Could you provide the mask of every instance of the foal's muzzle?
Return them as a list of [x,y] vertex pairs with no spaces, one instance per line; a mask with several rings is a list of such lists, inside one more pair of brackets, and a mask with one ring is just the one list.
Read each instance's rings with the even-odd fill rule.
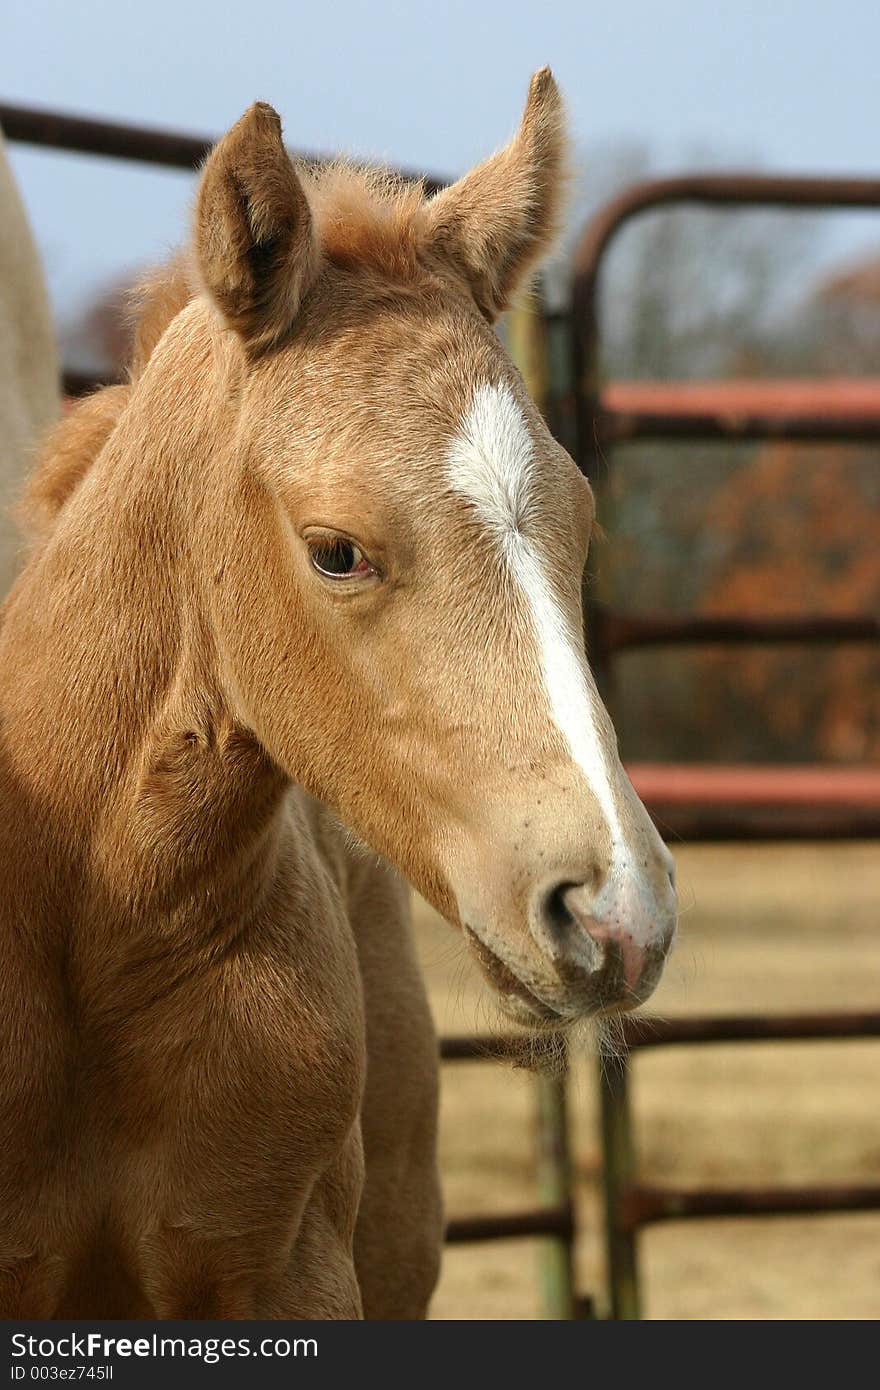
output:
[[582,1001],[585,1012],[633,1006],[647,998],[657,982],[675,934],[677,907],[671,861],[652,877],[653,883],[610,882],[597,889],[586,884],[561,881],[535,892],[531,903],[530,930],[539,948],[565,985],[573,1007]]

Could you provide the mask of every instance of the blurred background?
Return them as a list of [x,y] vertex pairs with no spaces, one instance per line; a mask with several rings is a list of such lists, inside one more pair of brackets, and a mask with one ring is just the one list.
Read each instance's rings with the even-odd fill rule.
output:
[[[514,0],[449,0],[438,6],[342,0],[325,7],[265,0],[257,11],[216,0],[157,1],[140,9],[94,0],[80,8],[36,0],[5,15],[0,87],[2,100],[215,136],[257,98],[279,109],[292,149],[343,154],[452,178],[504,141],[515,127],[531,71],[549,62],[567,99],[576,159],[568,226],[544,284],[550,306],[568,305],[572,248],[592,213],[620,189],[646,176],[695,168],[873,176],[880,164],[876,55],[880,49],[880,8],[866,0],[743,0],[722,10],[693,0],[619,0],[615,6],[568,0],[537,6]],[[875,444],[640,443],[622,448],[597,480],[606,539],[598,551],[596,589],[619,611],[720,615],[876,614],[880,608],[880,452]],[[641,217],[617,239],[602,276],[602,374],[627,380],[880,376],[880,213],[728,212],[678,208]],[[681,945],[655,1004],[660,1013],[876,1007],[880,964],[880,864],[876,843],[683,846],[678,853],[684,910]],[[877,1045],[858,1043],[661,1052],[639,1064],[637,1137],[645,1174],[682,1183],[861,1180],[880,1171]],[[880,654],[876,645],[656,648],[619,657],[613,710],[627,760],[880,765]],[[137,274],[183,238],[194,181],[183,173],[12,144],[11,157],[45,264],[63,360],[69,369],[113,374],[125,355],[123,295]],[[854,1216],[659,1227],[643,1239],[649,1317],[844,1317],[880,1315],[880,1217]],[[445,1075],[442,1152],[451,1212],[511,1208],[532,1190],[531,1078],[480,1066]],[[437,1317],[529,1317],[537,1310],[533,1251],[527,1243],[452,1251],[436,1303]],[[602,1286],[594,1064],[580,1060],[571,1086],[581,1287]],[[482,994],[457,940],[420,904],[418,935],[436,1014],[446,1032],[488,1028]]]

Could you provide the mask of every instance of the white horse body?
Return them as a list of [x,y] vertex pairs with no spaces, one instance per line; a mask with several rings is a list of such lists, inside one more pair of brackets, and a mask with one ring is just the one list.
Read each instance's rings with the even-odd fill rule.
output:
[[55,342],[43,270],[3,139],[0,132],[0,598],[5,595],[18,567],[20,541],[9,509],[18,496],[34,445],[59,412],[59,383]]

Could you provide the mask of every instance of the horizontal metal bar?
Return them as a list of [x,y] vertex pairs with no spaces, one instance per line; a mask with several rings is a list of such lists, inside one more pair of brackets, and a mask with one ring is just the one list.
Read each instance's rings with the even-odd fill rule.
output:
[[71,400],[75,400],[90,394],[101,387],[118,384],[126,378],[110,373],[97,373],[83,372],[75,369],[65,368],[62,373],[62,390],[65,397]]
[[662,763],[653,762],[628,762],[627,770],[641,798],[649,803],[755,808],[759,807],[862,808],[880,812],[880,764],[869,766],[805,764],[795,765],[748,764]]
[[647,438],[787,439],[792,440],[829,439],[876,440],[880,435],[880,378],[769,378],[684,381],[668,380],[638,381],[617,380],[607,383],[600,392],[596,415],[596,431],[601,443],[609,444]]
[[0,121],[7,139],[38,146],[191,170],[198,166],[215,143],[211,137],[111,121],[51,110],[1,103]]
[[[0,103],[0,123],[7,139],[38,146],[146,163],[192,171],[201,163],[218,138],[110,121],[51,110]],[[446,185],[444,180],[403,169],[397,171],[402,178],[415,182],[424,179],[426,192],[433,193]],[[329,157],[293,151],[296,157],[309,162],[322,163]]]
[[631,780],[665,838],[707,842],[746,840],[773,840],[874,838],[880,834],[880,767],[844,767],[634,763],[627,766]]
[[671,204],[700,204],[708,206],[768,207],[818,210],[831,208],[880,209],[880,179],[835,176],[759,175],[748,172],[723,173],[695,173],[651,179],[633,184],[603,206],[590,222],[574,254],[575,277],[594,273],[605,246],[620,227],[637,215]]
[[658,646],[693,644],[762,644],[863,642],[880,640],[880,618],[869,614],[777,617],[748,616],[738,617],[707,615],[669,616],[658,614],[624,614],[591,605],[591,641],[610,651]]
[[445,1240],[449,1244],[546,1236],[571,1239],[574,1233],[574,1222],[573,1211],[570,1205],[497,1215],[468,1217],[451,1219],[446,1225]]
[[665,1046],[774,1041],[813,1041],[880,1038],[880,1012],[847,1012],[846,1013],[694,1016],[668,1019],[636,1014],[621,1020],[623,1039],[630,1050],[642,1050]]
[[558,1057],[559,1045],[556,1039],[522,1033],[512,1034],[453,1036],[441,1038],[439,1043],[441,1059],[447,1061],[470,1061],[481,1062],[501,1060],[525,1065],[539,1061],[545,1057]]
[[805,808],[758,808],[746,811],[719,807],[685,807],[657,802],[648,807],[657,828],[668,843],[729,843],[872,840],[880,836],[880,813],[867,811],[847,812],[844,807],[830,812]]
[[[638,1014],[621,1019],[624,1042],[632,1050],[682,1043],[708,1043],[772,1040],[814,1040],[840,1038],[880,1037],[880,1012],[847,1012],[846,1013],[694,1016],[667,1019]],[[558,1043],[555,1039],[515,1034],[446,1036],[439,1040],[440,1058],[445,1061],[498,1061],[531,1063],[543,1056],[558,1057]]]
[[651,414],[687,418],[722,415],[736,419],[745,415],[755,414],[802,418],[806,416],[848,419],[858,416],[880,420],[880,376],[822,376],[818,377],[739,377],[715,379],[614,379],[605,384],[600,393],[600,405],[614,415]]
[[638,1184],[623,1190],[617,1206],[617,1219],[624,1230],[633,1231],[642,1226],[659,1222],[710,1218],[812,1214],[827,1212],[880,1210],[880,1184],[752,1188],[737,1190],[715,1189],[677,1189]]
[[593,415],[595,442],[600,447],[646,440],[734,441],[739,442],[765,441],[786,442],[873,442],[880,439],[880,417],[863,415],[831,417],[808,413],[798,416],[753,413],[736,416],[723,414],[685,415],[674,413],[647,412],[620,414],[600,408]]

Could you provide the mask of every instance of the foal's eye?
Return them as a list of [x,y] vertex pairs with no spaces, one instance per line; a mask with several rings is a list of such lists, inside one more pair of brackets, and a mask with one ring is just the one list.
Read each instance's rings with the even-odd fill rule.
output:
[[374,573],[374,568],[354,542],[343,536],[315,536],[308,539],[310,559],[314,569],[319,573],[332,579],[347,579],[359,577],[366,577]]

